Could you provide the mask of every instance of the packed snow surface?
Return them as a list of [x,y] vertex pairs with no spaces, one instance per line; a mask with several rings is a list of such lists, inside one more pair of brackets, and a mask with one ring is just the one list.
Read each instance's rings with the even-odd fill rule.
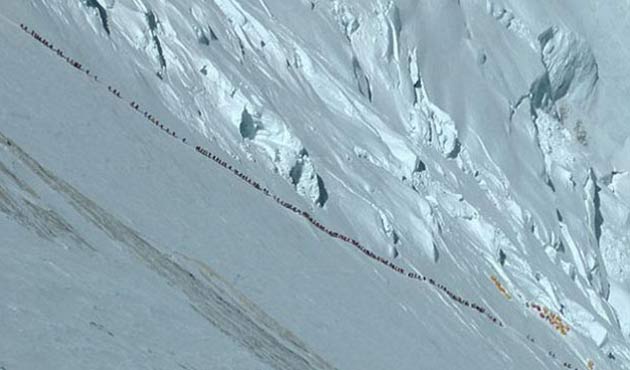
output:
[[0,2],[0,357],[0,369],[437,369],[630,369],[630,125],[629,2],[585,0],[524,1],[518,0],[28,0]]

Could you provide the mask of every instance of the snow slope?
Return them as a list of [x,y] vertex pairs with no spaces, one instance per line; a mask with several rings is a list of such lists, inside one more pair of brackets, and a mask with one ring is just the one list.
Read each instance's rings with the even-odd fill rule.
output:
[[[149,2],[142,0],[35,0],[0,4],[0,211],[1,245],[0,369],[92,368],[443,369],[630,368],[630,304],[628,234],[630,223],[630,144],[625,97],[630,86],[623,42],[628,37],[627,4],[590,1],[320,1],[238,0]],[[399,274],[341,240],[332,238],[193,149],[199,144],[333,230],[348,236],[407,271],[434,278],[455,294],[483,306],[502,327],[428,283]],[[83,65],[78,71],[19,27],[22,22]],[[143,117],[144,109],[177,134],[167,134]],[[108,92],[108,85],[120,91],[121,99]]]

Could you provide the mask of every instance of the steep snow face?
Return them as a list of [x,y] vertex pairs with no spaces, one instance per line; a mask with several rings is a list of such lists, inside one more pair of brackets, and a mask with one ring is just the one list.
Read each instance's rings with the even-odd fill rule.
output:
[[538,37],[540,43],[542,62],[545,67],[550,91],[550,99],[555,103],[566,96],[575,105],[587,105],[592,95],[598,79],[597,64],[588,44],[577,35],[569,31],[560,29],[552,26]]
[[[395,368],[556,368],[566,362],[581,368],[630,369],[630,160],[630,109],[625,102],[630,91],[628,52],[623,45],[630,35],[629,4],[586,0],[566,2],[526,2],[518,0],[400,1],[319,0],[299,1],[265,0],[163,1],[133,0],[24,1],[0,4],[1,116],[0,206],[6,278],[2,288],[12,299],[3,309],[2,331],[18,336],[24,321],[37,316],[28,338],[42,341],[41,359],[51,358],[56,336],[50,325],[62,327],[71,343],[64,351],[99,332],[119,361],[135,367],[150,356],[149,366],[201,367],[214,353],[203,354],[203,346],[185,347],[208,336],[232,361],[212,364],[234,368]],[[190,143],[206,146],[335,230],[343,231],[408,270],[437,277],[449,289],[484,303],[507,327],[497,329],[432,290],[422,290],[307,226],[231,182],[227,175],[204,174],[210,164],[145,124],[142,114],[150,114]],[[27,24],[85,66],[97,81],[87,81],[16,26]],[[83,328],[68,315],[51,312],[49,306],[67,291],[79,291],[74,313],[90,324]],[[9,340],[0,367],[20,368],[29,341]],[[87,362],[108,363],[96,350],[104,340],[90,343],[71,366],[80,368]],[[106,307],[99,320],[92,319],[91,302]],[[170,352],[165,340],[173,329],[180,340]],[[128,112],[128,103],[141,103],[139,115]],[[111,98],[107,86],[121,90],[122,99]],[[66,257],[39,249],[55,245]],[[118,317],[117,301],[131,313]],[[95,274],[85,284],[78,280],[91,270]],[[56,182],[36,168],[42,167],[55,174]],[[137,326],[135,332],[123,331],[129,322]],[[105,263],[95,263],[90,254],[95,252]],[[23,272],[47,266],[41,274]],[[121,334],[101,323],[107,319]]]

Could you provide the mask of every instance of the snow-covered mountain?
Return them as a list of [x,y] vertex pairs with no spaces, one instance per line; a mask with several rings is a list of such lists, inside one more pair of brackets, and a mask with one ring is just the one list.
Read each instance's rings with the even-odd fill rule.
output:
[[629,1],[405,0],[9,0],[0,3],[0,352],[1,370],[35,369],[630,369],[630,118]]

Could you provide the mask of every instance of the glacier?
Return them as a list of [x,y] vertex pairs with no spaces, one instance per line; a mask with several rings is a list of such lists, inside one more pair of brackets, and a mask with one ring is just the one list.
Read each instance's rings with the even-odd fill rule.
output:
[[0,3],[0,325],[0,369],[388,369],[630,369],[630,109],[626,103],[630,85],[626,41],[630,36],[627,1],[405,0],[168,0],[19,0]]

